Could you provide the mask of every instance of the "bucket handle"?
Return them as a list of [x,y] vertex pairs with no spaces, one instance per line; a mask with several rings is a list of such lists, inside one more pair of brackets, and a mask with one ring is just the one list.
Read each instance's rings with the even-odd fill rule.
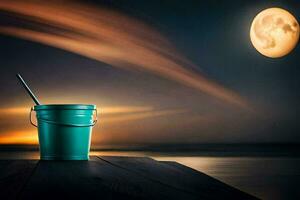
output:
[[[96,118],[98,118],[97,109],[94,109],[95,113],[95,117],[92,124],[83,124],[81,125],[68,123],[68,124],[63,123],[59,123],[57,122],[44,119],[39,119],[39,120],[49,123],[58,125],[78,127],[83,127],[94,126],[97,122],[98,119]],[[35,125],[32,120],[32,113],[34,110],[32,106],[30,112],[29,116],[30,122],[33,126],[38,127],[36,123]]]

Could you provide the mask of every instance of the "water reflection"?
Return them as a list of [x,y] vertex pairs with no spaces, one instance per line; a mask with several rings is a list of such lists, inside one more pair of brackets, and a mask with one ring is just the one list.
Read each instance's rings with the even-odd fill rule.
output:
[[172,160],[195,169],[201,171],[222,181],[258,197],[264,199],[276,200],[277,199],[300,199],[300,193],[296,185],[300,179],[300,158],[274,157],[270,158],[260,157],[154,157],[158,160]]

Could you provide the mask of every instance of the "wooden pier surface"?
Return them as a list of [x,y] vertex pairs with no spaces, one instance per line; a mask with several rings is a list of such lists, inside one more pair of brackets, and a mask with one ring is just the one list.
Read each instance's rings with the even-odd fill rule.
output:
[[108,199],[147,199],[151,200],[160,199],[180,199],[184,200],[195,199],[239,199],[244,200],[256,198],[217,180],[205,174],[182,165],[175,162],[157,161],[153,159],[145,157],[121,157],[99,156],[92,156],[89,161],[50,161],[28,160],[0,160],[0,199],[90,199],[94,198],[103,200]]

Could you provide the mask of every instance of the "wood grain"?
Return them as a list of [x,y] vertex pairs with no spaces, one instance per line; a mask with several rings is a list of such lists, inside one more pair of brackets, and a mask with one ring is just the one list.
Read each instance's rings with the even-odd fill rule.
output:
[[37,163],[37,161],[24,160],[0,160],[0,199],[14,199],[18,198],[18,196],[22,191],[33,172]]
[[39,199],[101,199],[147,199],[151,200],[180,199],[184,200],[209,199],[256,199],[256,198],[204,174],[175,162],[159,162],[150,158],[140,157],[116,157],[103,156],[99,157],[91,157],[90,161],[48,161],[26,160],[0,160],[0,199],[28,199],[32,200]]
[[175,162],[159,162],[154,160],[150,158],[130,157],[118,157],[102,156],[98,158],[120,167],[136,173],[150,180],[164,184],[177,189],[178,190],[187,192],[199,198],[204,199],[241,199],[245,200],[250,199],[256,199],[256,198],[230,186],[209,176],[205,174],[182,165]]

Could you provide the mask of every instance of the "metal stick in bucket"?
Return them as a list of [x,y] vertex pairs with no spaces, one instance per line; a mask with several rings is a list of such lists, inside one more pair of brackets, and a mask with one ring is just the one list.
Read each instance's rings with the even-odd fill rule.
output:
[[37,105],[41,105],[39,101],[35,95],[33,93],[22,77],[20,74],[15,75],[17,76],[17,77],[20,81],[25,90],[26,90],[35,103]]
[[17,77],[20,81],[25,90],[26,90],[36,105],[41,105],[39,101],[28,86],[20,74],[17,74]]

